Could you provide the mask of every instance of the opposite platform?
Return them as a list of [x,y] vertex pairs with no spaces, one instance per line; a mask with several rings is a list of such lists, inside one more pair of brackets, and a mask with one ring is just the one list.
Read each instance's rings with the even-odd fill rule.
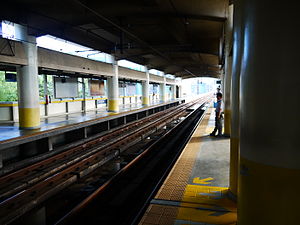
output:
[[148,108],[150,109],[156,107],[178,101],[171,101],[164,103],[155,103],[148,106],[144,106],[141,104],[133,104],[125,106],[121,106],[119,113],[112,112],[108,112],[105,108],[101,109],[84,112],[73,113],[62,115],[46,117],[41,119],[41,126],[39,129],[29,130],[20,130],[18,124],[19,123],[11,124],[6,124],[4,123],[0,124],[0,144],[12,139],[23,137],[30,136],[37,134],[42,133],[56,129],[65,128],[78,124],[82,124],[82,123],[95,121],[101,119],[105,120],[110,117],[116,117],[120,115],[141,110]]
[[214,225],[218,224],[223,225],[236,225],[236,204],[228,196],[229,172],[229,139],[225,138],[217,138],[209,136],[214,127],[214,113],[210,107],[202,122],[198,126],[190,140],[165,181],[145,213],[139,224],[140,225]]
[[121,107],[118,113],[103,111],[105,110],[96,111],[92,111],[85,113],[78,113],[55,117],[50,117],[44,120],[41,125],[41,128],[33,130],[20,130],[18,126],[0,126],[0,169],[6,167],[5,170],[0,170],[0,174],[8,172],[26,165],[21,162],[25,160],[28,165],[32,163],[81,144],[99,137],[104,134],[109,132],[114,129],[121,128],[127,124],[151,115],[179,105],[185,102],[185,99],[178,99],[176,100],[148,106],[136,105],[126,108]]

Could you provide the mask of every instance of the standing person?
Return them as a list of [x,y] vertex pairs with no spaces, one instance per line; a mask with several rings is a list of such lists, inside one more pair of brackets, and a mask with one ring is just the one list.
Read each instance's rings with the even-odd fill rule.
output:
[[[222,100],[222,92],[221,94],[220,92],[216,94],[217,99],[217,103],[215,113],[216,113],[215,122],[215,127],[212,133],[210,133],[210,136],[222,137],[222,125],[223,115],[222,115],[224,108],[224,104]],[[216,133],[218,130],[218,135],[216,135]]]

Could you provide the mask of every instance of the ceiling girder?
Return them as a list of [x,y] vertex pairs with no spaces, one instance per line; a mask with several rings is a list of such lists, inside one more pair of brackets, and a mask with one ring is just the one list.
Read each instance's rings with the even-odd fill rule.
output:
[[133,14],[127,15],[123,15],[124,17],[133,18],[148,18],[153,20],[154,19],[159,19],[163,18],[164,19],[168,18],[172,18],[196,20],[201,20],[217,22],[223,23],[228,19],[224,17],[211,16],[209,15],[203,15],[185,14],[180,14],[180,15],[176,13],[141,13],[139,14],[137,13]]

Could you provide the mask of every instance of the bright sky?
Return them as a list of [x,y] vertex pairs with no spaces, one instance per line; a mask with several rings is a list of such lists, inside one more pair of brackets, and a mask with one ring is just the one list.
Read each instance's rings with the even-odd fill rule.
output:
[[206,91],[211,91],[216,92],[216,89],[218,85],[216,83],[217,79],[218,81],[219,79],[205,77],[201,78],[194,78],[186,79],[182,80],[182,91],[184,95],[188,96],[192,96],[198,94],[193,92],[192,86],[197,85],[197,84],[203,82],[201,83],[206,84],[208,90]]
[[[86,47],[58,38],[55,37],[50,35],[46,35],[37,38],[37,46],[42,47],[57,51],[63,52],[69,54],[76,55],[87,58],[104,62],[108,63],[112,63],[113,59],[111,55]],[[124,67],[140,71],[145,72],[145,66],[132,62],[125,60],[119,60],[117,65]],[[163,76],[163,72],[158,70],[152,69],[149,72],[156,75]],[[167,77],[172,78],[176,78],[174,76],[169,74]]]
[[50,35],[46,35],[37,38],[37,45],[40,47],[46,48],[57,51],[63,52],[69,54],[75,55],[91,59],[104,62],[111,63],[113,59],[111,55],[98,51],[94,50],[90,48],[79,45],[75,43],[70,42]]

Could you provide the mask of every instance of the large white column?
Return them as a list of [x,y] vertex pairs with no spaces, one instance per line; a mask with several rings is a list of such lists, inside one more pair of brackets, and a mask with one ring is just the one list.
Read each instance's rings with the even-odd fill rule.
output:
[[166,102],[166,78],[164,73],[163,78],[163,83],[160,83],[160,101],[162,102]]
[[[242,56],[244,51],[244,39],[243,30],[241,27],[242,16],[240,12],[234,9],[233,28],[233,48],[232,67],[231,90],[231,122],[230,145],[230,182],[229,189],[233,195],[237,196],[238,192],[239,166],[240,137],[240,80]],[[241,3],[237,2],[235,3],[234,8]]]
[[20,129],[35,129],[40,127],[40,113],[39,96],[38,73],[37,47],[36,42],[36,37],[28,35],[26,26],[16,25],[16,37],[21,41],[25,51],[25,55],[28,61],[28,65],[24,66],[17,67],[17,75],[18,97],[19,117]]
[[298,1],[289,1],[284,4],[280,1],[266,0],[253,0],[249,1],[239,0],[235,2],[235,13],[241,14],[241,20],[238,24],[243,36],[243,53],[241,57],[240,88],[240,171],[238,197],[238,225],[298,225],[299,221],[300,181],[299,112],[300,108],[299,99],[299,91],[300,79],[298,66],[300,46],[299,38],[295,32],[300,24],[298,16],[299,12]]
[[231,53],[232,45],[232,39],[233,19],[233,5],[229,5],[228,8],[227,19],[225,23],[226,31],[225,36],[226,34],[225,45],[225,72],[224,87],[225,85],[224,92],[224,99],[225,107],[224,114],[225,112],[224,127],[224,136],[230,137],[231,123],[231,88],[232,68],[232,57]]
[[146,66],[146,70],[145,72],[146,76],[146,80],[144,81],[142,81],[142,104],[146,106],[150,105],[149,104],[149,83],[150,77],[148,68]]
[[178,97],[181,98],[182,98],[182,86],[181,85],[177,85],[178,87]]
[[172,85],[171,88],[171,100],[175,100],[176,98],[176,85]]
[[45,116],[48,116],[48,107],[49,101],[48,88],[48,84],[47,75],[45,74],[43,75],[44,81],[44,96],[45,106],[44,104],[45,110]]
[[115,59],[112,65],[113,67],[114,74],[113,76],[108,78],[107,80],[108,86],[108,111],[117,112],[119,111],[119,88],[118,69],[118,65],[116,60]]
[[82,107],[82,111],[85,112],[86,112],[86,88],[83,76],[81,79],[82,88],[83,96]]
[[[235,197],[237,197],[238,187],[238,176],[239,154],[239,107],[239,63],[239,56],[240,52],[238,53],[239,50],[235,49],[235,57],[234,61],[235,65],[234,71],[235,75],[232,75],[232,68],[233,58],[231,53],[232,49],[233,33],[233,5],[228,6],[228,12],[226,24],[226,37],[225,52],[226,56],[225,67],[225,107],[224,114],[225,112],[224,129],[224,136],[231,136],[230,149],[230,171],[229,188],[231,193]],[[241,49],[242,43],[240,42],[235,42],[235,48]],[[235,16],[235,26],[238,22],[238,13]],[[240,36],[236,30],[235,38],[238,39]],[[234,115],[233,121],[231,120]],[[233,93],[236,96],[232,96]],[[232,109],[234,111],[232,114]],[[234,126],[232,129],[232,125]]]

